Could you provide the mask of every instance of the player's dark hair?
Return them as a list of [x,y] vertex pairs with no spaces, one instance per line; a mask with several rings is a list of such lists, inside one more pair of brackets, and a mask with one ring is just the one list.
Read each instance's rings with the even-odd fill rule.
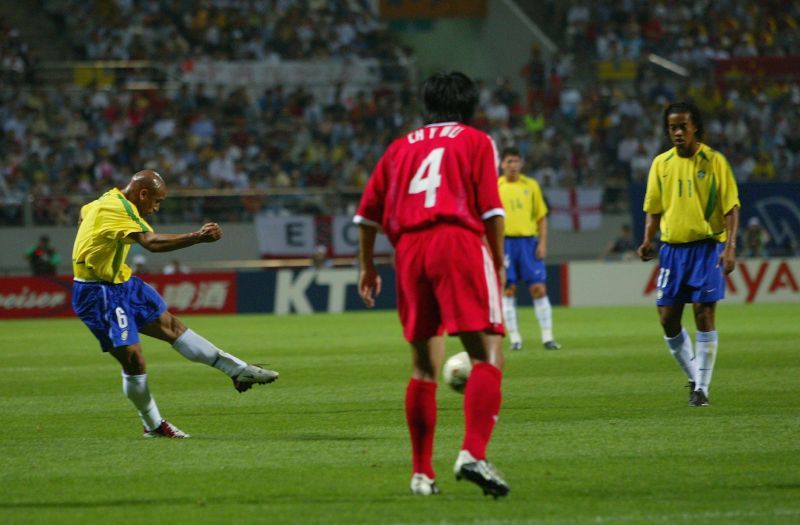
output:
[[431,123],[455,121],[467,124],[472,118],[479,99],[478,91],[473,81],[467,76],[460,72],[441,72],[433,75],[425,81],[422,87],[422,96],[426,110],[426,122]]
[[502,149],[500,156],[500,161],[504,160],[507,156],[514,156],[521,157],[520,150],[516,147],[510,146]]
[[670,114],[686,113],[690,114],[691,121],[696,128],[695,136],[700,140],[702,140],[704,135],[704,126],[702,117],[700,111],[694,104],[686,101],[673,103],[666,107],[663,113],[663,121],[664,131],[668,139],[669,137],[668,118]]

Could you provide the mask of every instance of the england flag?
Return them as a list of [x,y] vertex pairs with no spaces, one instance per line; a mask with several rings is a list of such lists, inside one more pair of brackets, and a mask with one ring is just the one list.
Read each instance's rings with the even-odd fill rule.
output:
[[548,222],[552,229],[564,231],[588,231],[600,229],[602,221],[602,204],[603,188],[573,188],[571,189],[547,189],[545,193],[550,211]]

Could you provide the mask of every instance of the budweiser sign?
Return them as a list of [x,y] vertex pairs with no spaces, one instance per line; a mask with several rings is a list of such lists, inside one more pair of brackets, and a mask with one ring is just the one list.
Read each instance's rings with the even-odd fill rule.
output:
[[65,277],[17,277],[15,278],[0,278],[0,318],[21,318],[67,316],[72,315],[71,300],[72,279]]

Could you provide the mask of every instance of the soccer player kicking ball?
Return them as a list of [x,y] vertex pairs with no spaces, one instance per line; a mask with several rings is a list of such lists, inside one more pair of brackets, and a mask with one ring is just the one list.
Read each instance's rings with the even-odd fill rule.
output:
[[506,482],[486,458],[486,450],[501,404],[502,335],[503,331],[500,285],[503,271],[503,210],[497,189],[497,163],[495,145],[487,135],[467,125],[474,112],[479,96],[474,83],[462,73],[439,73],[426,80],[422,89],[428,124],[394,141],[379,161],[367,185],[354,221],[359,224],[360,262],[359,292],[367,307],[374,307],[375,297],[381,291],[381,280],[372,261],[377,230],[381,227],[396,249],[398,309],[404,333],[412,348],[413,373],[406,390],[406,416],[411,439],[413,464],[411,490],[415,495],[439,494],[432,463],[433,443],[437,411],[436,399],[437,377],[445,355],[443,332],[459,336],[474,365],[464,393],[465,437],[454,467],[456,478],[470,480],[495,497],[504,496],[510,491]]
[[143,218],[158,211],[168,192],[161,175],[146,169],[135,174],[123,190],[111,189],[96,200],[82,207],[79,226],[73,249],[73,309],[100,342],[102,350],[111,354],[122,366],[122,390],[137,409],[144,426],[144,437],[186,438],[190,436],[162,418],[148,387],[145,362],[139,338],[140,333],[168,342],[187,359],[214,367],[231,377],[236,390],[243,393],[255,384],[270,383],[278,378],[279,373],[249,364],[221,350],[186,326],[167,310],[167,304],[154,289],[135,276],[125,261],[131,246],[135,241],[151,252],[166,252],[220,239],[223,231],[216,223],[205,224],[199,231],[183,234],[157,234]]
[[[710,386],[717,352],[718,337],[715,325],[716,303],[724,297],[726,275],[735,270],[735,246],[740,204],[736,182],[726,157],[702,143],[704,128],[699,110],[690,103],[673,103],[663,111],[664,130],[674,147],[655,157],[649,173],[644,203],[646,218],[644,238],[637,251],[642,260],[649,261],[655,257],[652,246],[656,231],[660,228],[663,245],[659,253],[660,268],[657,279],[657,307],[667,346],[688,378],[690,390],[689,406],[707,406]],[[695,349],[689,335],[680,323],[686,302],[692,302],[697,331]]]
[[552,320],[552,308],[546,291],[546,267],[544,261],[547,253],[548,231],[548,209],[537,181],[521,174],[522,160],[517,148],[505,148],[501,155],[501,165],[502,174],[498,180],[499,193],[506,213],[505,227],[506,279],[503,301],[503,310],[512,350],[522,350],[522,339],[517,327],[516,304],[517,283],[523,281],[530,292],[534,305],[534,311],[540,327],[541,339],[545,350],[558,350],[561,346],[553,339]]

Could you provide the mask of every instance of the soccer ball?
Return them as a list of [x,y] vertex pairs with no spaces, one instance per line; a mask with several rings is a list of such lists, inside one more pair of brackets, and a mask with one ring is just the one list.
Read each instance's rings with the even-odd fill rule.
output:
[[445,363],[443,369],[443,377],[445,382],[452,388],[459,393],[463,393],[472,368],[472,364],[468,352],[464,351],[451,356]]

